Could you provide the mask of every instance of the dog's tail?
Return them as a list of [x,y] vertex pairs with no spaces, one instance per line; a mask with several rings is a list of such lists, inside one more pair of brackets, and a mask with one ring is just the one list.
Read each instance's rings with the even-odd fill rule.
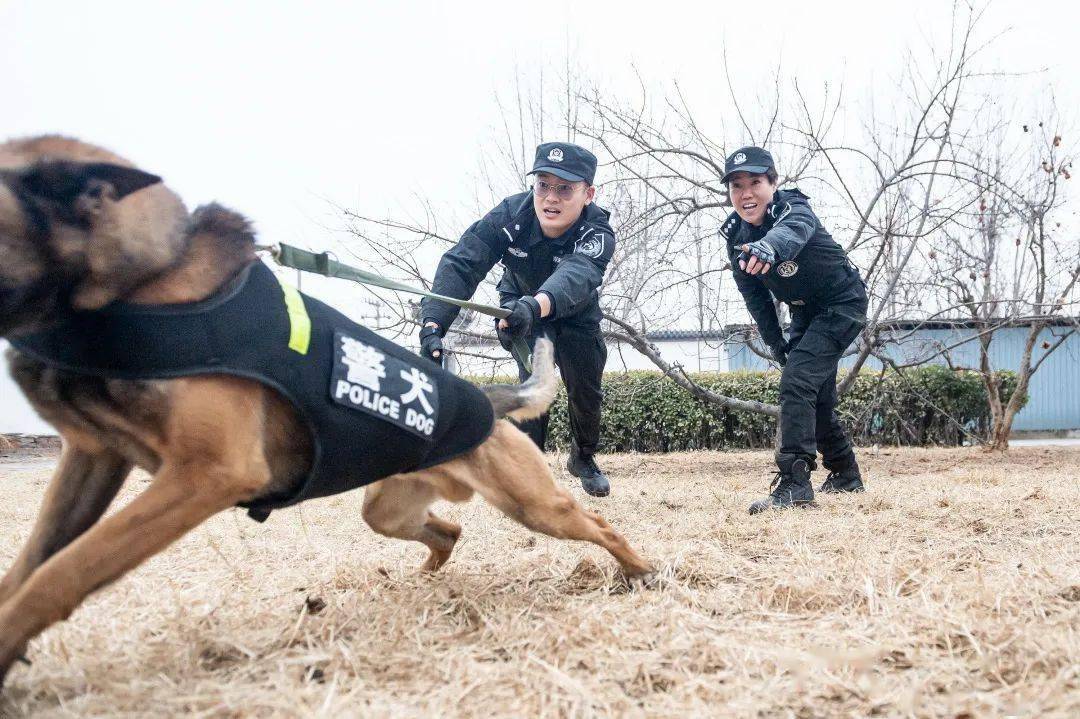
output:
[[540,338],[536,341],[532,359],[533,373],[524,383],[515,385],[505,384],[496,384],[480,387],[491,402],[497,417],[509,417],[519,420],[526,420],[540,416],[546,411],[557,394],[559,382],[554,363],[552,341],[546,338]]

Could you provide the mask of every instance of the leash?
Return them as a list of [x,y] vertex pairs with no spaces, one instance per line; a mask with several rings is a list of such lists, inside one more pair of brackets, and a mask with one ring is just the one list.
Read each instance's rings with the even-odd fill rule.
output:
[[[510,315],[510,311],[504,308],[459,299],[422,290],[343,263],[331,257],[328,252],[315,253],[286,244],[281,243],[270,246],[256,246],[259,251],[268,251],[276,262],[281,266],[334,278],[344,279],[361,284],[379,287],[395,291],[409,293],[437,300],[502,320]],[[531,373],[532,369],[531,352],[525,338],[515,337],[512,341],[512,355]]]

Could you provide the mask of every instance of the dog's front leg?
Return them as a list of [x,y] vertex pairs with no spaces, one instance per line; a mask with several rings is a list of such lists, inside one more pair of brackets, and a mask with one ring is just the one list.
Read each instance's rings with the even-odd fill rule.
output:
[[0,608],[0,684],[11,665],[24,651],[28,641],[53,623],[66,618],[92,592],[115,580],[214,514],[252,496],[253,487],[261,486],[262,479],[253,484],[252,479],[219,464],[201,464],[196,461],[164,463],[149,487],[119,512],[99,522],[42,564]]
[[17,591],[23,583],[41,564],[84,532],[98,520],[109,506],[131,469],[131,465],[115,452],[103,448],[85,449],[67,439],[60,460],[47,489],[34,527],[22,550],[0,583],[0,606]]

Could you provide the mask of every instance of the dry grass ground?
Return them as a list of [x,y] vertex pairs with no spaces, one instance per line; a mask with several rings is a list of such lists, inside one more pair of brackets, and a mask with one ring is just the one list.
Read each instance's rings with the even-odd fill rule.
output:
[[[238,511],[219,516],[90,602],[30,645],[31,667],[13,667],[0,700],[0,712],[15,716],[573,716],[1080,716],[1080,450],[1025,447],[1000,456],[973,450],[889,450],[863,455],[871,489],[866,495],[820,499],[818,508],[750,518],[744,508],[766,485],[767,454],[622,455],[603,458],[613,478],[614,496],[600,501],[583,496],[663,569],[656,589],[630,593],[600,549],[531,535],[481,502],[439,510],[464,525],[464,535],[448,567],[435,576],[418,575],[422,547],[377,537],[361,522],[359,493],[309,503],[256,525]],[[6,567],[29,528],[51,464],[50,459],[0,459],[0,562]],[[133,478],[123,498],[147,482],[141,473]]]

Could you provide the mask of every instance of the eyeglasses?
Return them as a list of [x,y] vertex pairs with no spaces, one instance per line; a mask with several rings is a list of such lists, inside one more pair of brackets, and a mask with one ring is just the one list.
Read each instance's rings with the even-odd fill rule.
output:
[[561,200],[568,200],[573,197],[577,188],[574,184],[552,184],[540,179],[536,179],[533,190],[536,197],[541,199],[546,198],[550,191],[554,190],[557,197]]

